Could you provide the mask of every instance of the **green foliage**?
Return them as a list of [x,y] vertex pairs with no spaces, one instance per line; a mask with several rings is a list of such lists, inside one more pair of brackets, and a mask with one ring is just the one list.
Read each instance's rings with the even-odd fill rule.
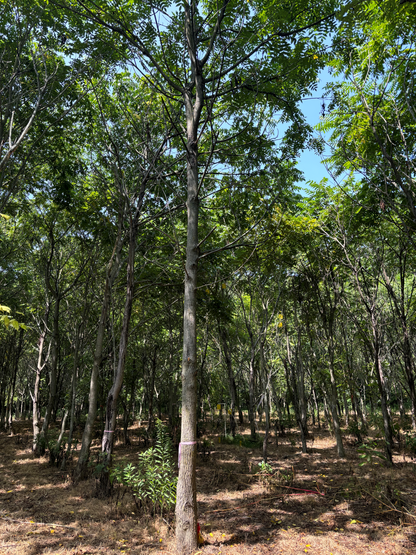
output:
[[260,483],[271,485],[270,483],[272,478],[273,478],[273,469],[270,464],[266,463],[263,459],[258,465],[257,469],[253,470],[257,475],[259,479]]
[[382,437],[384,433],[384,427],[383,418],[381,414],[379,413],[374,413],[369,415],[368,420],[368,424],[370,428],[374,428],[376,435],[376,437]]
[[47,445],[47,440],[44,434],[43,433],[39,433],[35,438],[36,449],[36,453],[42,457],[45,453]]
[[154,514],[158,512],[162,513],[173,508],[176,501],[177,478],[174,472],[171,441],[162,422],[157,419],[156,426],[157,435],[155,446],[138,455],[138,464],[117,465],[110,470],[110,479],[112,483],[117,482],[130,490],[134,497],[137,505],[149,510]]
[[237,433],[235,437],[227,434],[226,436],[221,438],[221,442],[227,444],[232,445],[230,444],[242,446],[250,449],[257,448],[261,448],[263,444],[263,441],[260,436],[257,436],[255,440],[253,440],[247,437],[241,435]]
[[406,449],[410,452],[412,456],[416,456],[416,434],[413,432],[407,431],[404,436],[405,445]]
[[10,327],[10,325],[13,329],[18,330],[21,328],[25,330],[27,330],[27,326],[23,323],[19,323],[16,319],[9,316],[8,315],[11,311],[9,307],[2,305],[0,305],[0,322],[4,325],[6,329]]
[[258,464],[259,472],[263,474],[269,474],[273,473],[273,469],[270,464],[267,463],[263,460]]
[[[50,464],[59,467],[61,463],[64,456],[64,452],[66,444],[68,438],[64,435],[59,443],[57,438],[50,439],[47,443]],[[70,451],[76,450],[78,441],[77,439],[73,439],[71,446]]]
[[362,440],[362,436],[367,434],[367,428],[364,426],[360,426],[358,422],[354,420],[350,420],[349,424],[347,428],[347,433],[355,436],[359,442]]
[[362,460],[359,466],[363,466],[367,464],[378,464],[378,462],[373,460],[375,458],[382,459],[380,460],[386,461],[387,459],[385,455],[380,451],[377,450],[377,442],[373,441],[362,445],[358,448],[359,456]]

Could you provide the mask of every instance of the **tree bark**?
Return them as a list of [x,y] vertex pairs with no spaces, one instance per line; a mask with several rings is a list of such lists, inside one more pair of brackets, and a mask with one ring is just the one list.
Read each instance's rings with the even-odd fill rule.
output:
[[97,413],[98,385],[98,374],[102,358],[103,346],[112,287],[120,269],[121,261],[122,238],[121,235],[121,216],[119,219],[119,228],[112,255],[106,270],[106,278],[100,318],[98,326],[90,383],[89,396],[89,406],[87,418],[82,438],[81,448],[79,458],[73,474],[73,480],[76,484],[79,480],[86,478],[87,474],[90,449],[93,435],[93,428]]
[[126,296],[122,327],[120,335],[119,352],[116,372],[112,386],[107,397],[106,408],[105,427],[102,440],[102,452],[104,469],[100,476],[99,493],[102,495],[107,495],[111,486],[109,480],[109,468],[111,464],[111,458],[114,440],[114,433],[116,425],[117,409],[117,404],[120,391],[123,383],[125,364],[129,338],[129,328],[133,303],[134,287],[134,264],[136,248],[138,228],[138,221],[140,213],[143,194],[142,194],[135,212],[134,216],[130,215],[129,242],[127,273]]
[[50,346],[49,347],[48,352],[44,358],[44,352],[45,342],[48,326],[48,322],[50,307],[49,301],[47,303],[43,325],[43,329],[40,334],[38,342],[38,357],[35,371],[36,373],[33,393],[31,396],[33,405],[32,408],[33,441],[32,450],[38,456],[44,454],[44,445],[41,445],[40,436],[40,418],[41,418],[39,405],[40,389],[40,384],[41,374],[49,358]]
[[[198,247],[198,221],[199,209],[198,186],[198,156],[197,133],[199,121],[203,103],[203,93],[202,76],[196,59],[193,67],[197,92],[194,106],[192,102],[191,94],[185,91],[184,96],[187,124],[187,238],[185,273],[184,308],[184,325],[182,369],[182,410],[181,433],[181,456],[177,491],[176,514],[177,523],[176,528],[176,543],[178,551],[185,554],[190,553],[197,548],[197,517],[195,469],[196,461],[196,414],[197,392],[196,306],[197,269],[199,256]],[[193,29],[193,23],[188,4],[185,10],[187,37],[191,45],[191,58],[195,56]]]

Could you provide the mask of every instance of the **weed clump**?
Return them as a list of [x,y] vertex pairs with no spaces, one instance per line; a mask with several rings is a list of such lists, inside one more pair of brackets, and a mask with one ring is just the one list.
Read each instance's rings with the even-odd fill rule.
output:
[[241,446],[252,449],[257,448],[262,448],[263,444],[263,440],[258,434],[254,440],[248,437],[245,437],[241,435],[237,434],[234,438],[232,435],[221,436],[221,443],[232,445],[230,444]]
[[158,513],[162,515],[164,511],[169,511],[174,507],[176,500],[177,479],[174,469],[171,440],[162,422],[159,419],[156,423],[156,442],[154,446],[139,454],[137,466],[131,463],[124,465],[116,465],[110,471],[110,480],[112,484],[119,483],[132,493],[137,507],[149,512],[154,515]]

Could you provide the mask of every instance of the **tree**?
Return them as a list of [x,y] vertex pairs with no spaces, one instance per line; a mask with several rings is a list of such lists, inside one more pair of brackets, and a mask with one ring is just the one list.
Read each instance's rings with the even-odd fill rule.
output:
[[379,212],[406,231],[409,240],[413,241],[416,216],[416,210],[414,186],[416,145],[413,130],[416,120],[414,108],[416,90],[414,79],[416,65],[414,20],[416,7],[407,3],[385,2],[381,4],[371,2],[359,9],[354,20],[341,26],[335,40],[332,63],[335,80],[327,85],[327,91],[332,97],[327,114],[323,116],[318,129],[332,133],[330,141],[332,153],[328,161],[336,177],[341,177],[345,171],[361,181],[361,193],[356,200],[361,206],[371,206],[374,212]]
[[[219,6],[207,2],[203,6],[192,0],[184,3],[183,9],[169,14],[166,6],[159,8],[145,2],[131,10],[128,4],[113,8],[102,1],[99,6],[90,1],[71,3],[54,0],[54,6],[72,15],[72,34],[77,35],[80,28],[93,31],[99,26],[107,33],[106,37],[117,35],[122,43],[137,57],[136,67],[159,93],[163,95],[168,117],[173,121],[182,114],[180,126],[184,129],[183,150],[186,159],[187,215],[187,234],[184,301],[184,336],[182,370],[182,413],[181,458],[177,500],[177,544],[180,551],[186,554],[196,547],[196,497],[195,474],[196,414],[196,304],[197,270],[199,254],[198,225],[200,191],[219,146],[217,133],[213,132],[212,122],[216,116],[227,117],[232,123],[232,133],[246,133],[253,118],[251,114],[264,116],[267,96],[273,113],[279,108],[289,117],[301,121],[294,104],[308,88],[319,64],[312,63],[319,58],[315,53],[320,47],[319,39],[313,38],[313,30],[320,27],[323,33],[333,15],[335,4],[313,5],[299,3],[296,11],[272,4],[266,9],[225,1]],[[199,174],[201,165],[206,168]]]

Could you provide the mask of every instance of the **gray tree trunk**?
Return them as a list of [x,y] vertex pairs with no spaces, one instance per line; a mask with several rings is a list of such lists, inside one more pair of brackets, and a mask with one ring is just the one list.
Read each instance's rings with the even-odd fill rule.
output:
[[82,438],[81,450],[77,464],[73,474],[73,479],[75,483],[87,476],[88,464],[90,450],[93,434],[93,428],[97,413],[98,385],[98,375],[99,369],[102,359],[102,355],[109,305],[110,307],[111,290],[120,269],[121,261],[122,238],[121,235],[121,223],[119,220],[119,228],[112,255],[106,270],[106,280],[100,318],[98,326],[90,383],[89,398],[89,406],[87,418]]
[[[133,303],[134,287],[134,265],[138,228],[138,220],[140,213],[143,194],[140,195],[139,206],[136,210],[134,217],[131,217],[129,235],[129,249],[127,271],[126,298],[125,303],[122,327],[120,335],[119,352],[117,366],[112,386],[107,397],[106,408],[105,427],[102,440],[102,450],[104,469],[100,476],[99,493],[102,495],[107,495],[111,486],[109,480],[109,468],[111,464],[111,458],[114,440],[114,433],[116,426],[117,408],[118,398],[123,382],[126,356],[127,352],[129,336],[129,328]],[[144,192],[142,185],[142,193]]]
[[185,274],[182,375],[182,392],[181,453],[177,491],[176,514],[176,543],[179,553],[190,553],[197,548],[197,517],[195,469],[196,463],[196,412],[197,394],[196,297],[198,254],[198,221],[199,209],[198,186],[198,139],[197,134],[203,102],[203,87],[201,70],[195,58],[196,49],[194,42],[193,20],[187,3],[185,11],[187,37],[192,63],[196,87],[196,98],[194,103],[189,92],[185,91],[184,96],[187,124],[187,238]]

